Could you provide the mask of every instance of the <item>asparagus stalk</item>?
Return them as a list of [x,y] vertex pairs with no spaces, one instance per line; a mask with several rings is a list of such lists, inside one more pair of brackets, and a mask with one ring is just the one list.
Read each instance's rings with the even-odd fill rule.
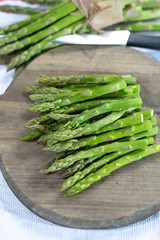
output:
[[32,131],[24,137],[20,139],[23,141],[31,141],[36,139],[40,137],[43,133],[40,129],[34,129],[36,130]]
[[22,28],[13,32],[11,32],[4,37],[0,38],[0,46],[2,46],[8,43],[10,43],[16,41],[21,38],[31,34],[52,24],[53,23],[69,14],[77,9],[74,3],[70,2],[69,2],[58,8],[58,10],[53,11],[47,15],[41,18],[36,21],[31,23],[27,26],[25,26]]
[[140,121],[141,118],[143,122],[143,119],[151,119],[149,118],[153,117],[153,110],[151,109],[149,110],[134,113],[131,116],[120,119],[116,121],[115,122],[105,126],[103,128],[99,128],[96,132],[96,134],[98,134],[109,131],[130,126],[140,123],[141,122],[137,122]]
[[140,160],[141,159],[147,156],[160,152],[160,144],[157,144],[149,146],[148,147],[142,150],[138,150],[121,157],[121,158],[118,159],[109,164],[107,164],[96,172],[94,173],[89,174],[87,177],[80,181],[68,190],[65,195],[68,196],[74,195],[89,187],[90,185],[104,177],[109,175],[109,174],[117,169],[126,165],[134,161]]
[[58,92],[55,94],[50,94],[52,93],[48,94],[49,93],[43,94],[31,94],[29,97],[31,100],[36,102],[36,104],[46,102],[53,102],[59,99],[70,97],[69,96],[73,93],[70,91],[66,92],[58,93]]
[[14,79],[19,75],[21,71],[25,68],[26,64],[22,64],[22,65],[16,68],[15,71],[14,75]]
[[34,127],[35,124],[42,124],[50,120],[51,120],[50,113],[52,114],[56,113],[54,114],[60,114],[67,113],[65,114],[71,113],[80,112],[86,109],[90,109],[97,106],[105,103],[106,101],[105,99],[101,99],[101,100],[90,101],[74,104],[70,106],[72,107],[66,107],[68,108],[61,109],[55,112],[50,112],[40,117],[34,118],[28,121],[28,124],[27,122],[26,127],[30,128]]
[[134,0],[124,0],[124,5],[126,6],[136,1]]
[[67,119],[71,119],[76,117],[76,115],[63,114],[53,113],[52,112],[47,115],[52,118],[54,120],[59,121],[57,120]]
[[59,154],[54,156],[48,163],[46,163],[40,171],[40,173],[44,173],[43,172],[45,173],[46,169],[48,169],[52,164],[58,160],[67,156],[67,154],[63,152],[64,153],[59,153]]
[[76,117],[71,121],[66,124],[60,128],[60,131],[68,129],[71,129],[77,127],[84,122],[85,122],[90,119],[96,116],[113,111],[122,109],[126,109],[132,107],[137,107],[137,103],[140,107],[142,103],[142,101],[140,97],[136,98],[126,98],[118,100],[112,101],[114,102],[109,102],[92,109],[84,111],[80,115]]
[[39,78],[35,81],[38,83],[43,84],[49,86],[55,86],[57,85],[62,87],[63,85],[72,84],[76,84],[74,85],[81,84],[87,84],[87,85],[91,83],[98,84],[105,84],[112,83],[119,80],[123,80],[125,81],[127,85],[135,85],[137,79],[128,74],[126,75],[106,75],[96,74],[90,75],[68,76],[46,76],[43,74],[41,74]]
[[[29,61],[32,58],[38,54],[44,51],[58,47],[64,45],[60,43],[56,43],[50,42],[52,39],[57,38],[64,35],[71,34],[76,25],[83,22],[85,20],[81,19],[83,20],[77,22],[54,34],[53,34],[39,42],[33,46],[26,50],[20,54],[13,58],[8,66],[8,70],[10,70],[16,67],[17,67],[25,62]],[[77,29],[77,31],[79,30],[81,29]]]
[[134,2],[128,5],[126,5],[126,6],[123,10],[123,20],[124,22],[135,21],[133,20],[139,18],[142,14],[142,8],[141,4],[140,4],[136,1],[134,1]]
[[[134,135],[132,139],[132,137],[133,136],[129,137],[125,137],[121,139],[118,140],[121,141],[127,141],[131,140],[131,139],[137,140],[138,139],[143,138],[148,135],[148,136],[152,136],[156,135],[151,133],[153,133],[157,130],[155,129],[152,131],[148,133],[148,130],[150,130],[149,128],[146,132],[145,130],[140,133]],[[156,117],[154,117],[150,119],[150,122],[152,127],[157,124],[157,120]],[[134,137],[135,135],[135,139]],[[153,135],[150,135],[151,134]],[[143,137],[140,137],[141,136]]]
[[[74,174],[77,170],[81,170],[82,169],[91,162],[95,161],[96,160],[103,156],[103,153],[101,153],[97,155],[86,160],[87,159],[83,159],[78,161],[74,164],[72,165],[68,168],[66,170],[61,176],[63,178],[69,177],[69,176],[73,175],[73,172]],[[47,173],[45,172],[40,172],[43,173]]]
[[[93,157],[86,160],[87,159],[80,160],[75,163],[66,169],[61,176],[62,178],[66,178],[71,176],[78,171],[81,171],[82,170],[92,162],[93,162],[98,159],[102,157],[103,155],[104,154],[100,154],[98,155],[97,155]],[[41,172],[44,173],[46,172]]]
[[86,101],[82,102],[73,104],[68,106],[64,106],[64,107],[57,110],[54,112],[63,113],[71,114],[75,113],[79,113],[85,110],[88,110],[94,108],[103,104],[106,103],[106,99],[97,99],[95,100]]
[[143,123],[120,129],[111,131],[103,134],[90,136],[91,137],[87,137],[77,140],[79,139],[75,139],[69,140],[66,142],[64,142],[58,143],[50,147],[46,147],[42,149],[44,150],[50,150],[58,152],[71,150],[75,150],[83,147],[90,146],[92,147],[101,143],[112,141],[125,137],[132,136],[136,134],[147,130],[152,128],[152,125],[150,120],[148,120],[144,122]]
[[29,17],[22,21],[12,24],[1,29],[0,34],[5,34],[11,31],[14,31],[19,29],[25,26],[26,26],[31,23],[43,17],[44,16],[46,16],[53,11],[57,10],[59,8],[65,4],[63,3],[62,3],[58,5],[46,10],[34,15]]
[[64,141],[73,138],[80,137],[84,135],[89,135],[94,133],[92,132],[95,132],[100,128],[115,121],[120,118],[125,114],[129,112],[133,111],[133,108],[129,108],[131,109],[125,110],[126,109],[116,112],[114,112],[103,118],[99,120],[92,123],[88,124],[85,125],[73,130],[68,130],[61,132],[62,131],[58,132],[50,133],[43,139],[48,142],[47,143],[48,146],[53,145],[52,142],[57,141]]
[[3,55],[8,54],[14,51],[16,51],[25,47],[29,45],[34,44],[43,39],[51,35],[53,36],[53,39],[57,37],[57,33],[55,36],[51,34],[53,34],[63,29],[64,29],[70,25],[84,18],[81,12],[77,10],[78,11],[72,12],[72,13],[46,28],[41,30],[42,31],[36,32],[36,33],[23,39],[6,45],[0,49],[0,54]]
[[128,86],[128,87],[124,89],[111,94],[107,94],[102,97],[104,98],[113,98],[128,97],[135,95],[133,94],[138,94],[140,91],[140,85],[136,85],[134,86]]
[[[116,159],[117,155],[119,158],[119,155],[127,154],[130,151],[124,152],[126,151],[120,151],[112,154],[109,154],[108,157],[106,156],[95,163],[91,164],[90,166],[85,169],[84,169],[87,164],[87,161],[83,160],[82,159],[83,163],[79,164],[79,162],[75,162],[75,168],[74,165],[67,169],[62,175],[63,178],[72,176],[75,172],[76,173],[74,176],[65,181],[62,188],[64,188],[63,190],[72,186],[76,182],[80,180],[90,173],[98,170],[98,168],[102,167],[107,163],[111,161],[114,159]],[[158,126],[156,126],[146,131],[144,131],[141,133],[136,134],[132,137],[125,138],[125,141],[131,141],[140,139],[144,138],[148,138],[149,141],[151,140],[150,138],[158,133]],[[91,163],[95,160],[91,158],[89,162]],[[148,142],[148,146],[149,145],[154,143],[150,142]],[[76,166],[77,164],[79,167],[79,168]],[[79,171],[84,170],[81,172]],[[76,171],[78,170],[79,172]],[[113,155],[113,159],[112,158]],[[74,177],[75,176],[75,179]]]
[[101,86],[97,87],[97,89],[86,89],[83,91],[81,91],[73,92],[69,98],[63,99],[63,98],[51,103],[52,104],[45,103],[34,105],[33,105],[30,107],[29,108],[30,111],[38,112],[42,113],[48,111],[48,106],[50,107],[51,105],[52,109],[60,108],[62,106],[70,105],[70,104],[87,100],[95,98],[111,92],[115,92],[121,89],[122,89],[126,88],[126,84],[123,80],[119,80],[119,81],[111,83]]
[[155,9],[160,8],[160,4],[159,0],[143,0],[141,3],[142,8],[145,9],[149,9],[154,8]]
[[45,94],[55,94],[70,92],[70,90],[64,89],[60,89],[53,87],[46,87],[34,85],[30,85],[26,87],[26,91],[27,93],[40,94],[44,94],[43,96],[45,96]]
[[124,22],[128,22],[139,21],[150,20],[155,19],[160,17],[160,9],[152,9],[150,10],[143,10],[139,16],[133,16],[135,17],[131,16],[125,16],[124,18]]
[[24,14],[33,15],[41,12],[43,10],[39,9],[35,9],[28,7],[23,7],[11,5],[4,5],[0,6],[0,11],[12,13],[17,13]]
[[67,114],[79,113],[85,110],[90,109],[91,109],[98,106],[108,102],[108,100],[104,99],[99,99],[101,100],[96,100],[86,101],[74,104],[73,104],[70,106],[66,106],[62,108],[58,109],[54,110],[56,111],[52,111],[53,109],[52,110],[52,105],[53,104],[49,103],[47,105],[48,110],[46,111],[50,112],[62,114],[64,113]]
[[[68,113],[70,114],[75,113],[79,113],[85,110],[88,110],[101,105],[105,103],[106,100],[105,99],[101,99],[101,97],[98,98],[99,99],[85,101],[83,102],[73,104],[69,106],[65,106],[62,108],[56,110],[56,112],[61,113]],[[115,92],[117,93],[112,93],[113,97],[115,97],[113,96],[122,90]],[[103,95],[102,97],[106,97],[109,95],[107,94],[108,95]],[[134,93],[134,90],[133,91]],[[52,107],[51,108],[52,110]]]
[[[28,134],[25,137],[21,138],[21,140],[26,141],[31,141],[39,138],[43,135],[44,135],[49,132],[52,131],[57,130],[57,126],[61,123],[63,123],[62,119],[59,123],[55,122],[52,123],[48,125],[49,124],[37,124],[33,125],[30,127],[29,128],[33,130]],[[56,142],[57,141],[53,142],[56,143]]]
[[[102,167],[108,163],[109,163],[114,160],[131,152],[133,150],[121,150],[123,151],[118,151],[105,156],[96,162],[92,163],[89,167],[86,168],[82,171],[80,171],[75,174],[66,180],[63,184],[61,190],[62,191],[73,186],[76,183],[84,178],[91,173],[93,173],[95,172]],[[154,143],[153,138],[149,138],[148,141],[148,145],[150,145]]]
[[49,124],[54,122],[53,119],[48,115],[50,114],[45,114],[47,115],[43,115],[39,117],[33,118],[26,123],[25,125],[26,127],[34,130],[34,129],[38,129],[35,127],[38,125],[45,124]]
[[156,126],[148,130],[141,133],[139,133],[129,138],[129,140],[133,141],[133,140],[145,138],[153,136],[157,134],[158,132],[158,126]]
[[[91,109],[100,105],[104,104],[108,102],[108,99],[103,99],[103,96],[106,97],[110,96],[110,94],[106,94],[108,95],[103,95],[102,98],[101,98],[94,100],[90,100],[78,103],[73,104],[69,106],[64,106],[64,107],[57,110],[56,109],[56,113],[68,113],[72,114],[73,113],[77,113],[81,112],[85,110]],[[28,92],[36,91],[38,93],[42,93],[53,92],[54,94],[54,90],[56,91],[63,92],[67,92],[71,90],[53,88],[49,87],[45,88],[37,86],[28,86],[27,91]],[[132,86],[133,94],[138,93],[139,91],[139,86],[137,84],[137,86]],[[124,89],[124,95],[123,95],[125,98],[125,94],[130,96],[131,91],[127,89],[132,87],[127,87],[129,88]],[[121,97],[123,96],[119,94],[121,90],[114,93],[112,93],[113,98],[116,97],[121,96]],[[52,105],[53,104],[48,103],[47,106],[48,110],[46,111],[51,111],[54,109]],[[38,112],[41,113],[41,112],[42,111]],[[136,87],[138,86],[138,88]],[[122,95],[122,92],[121,93]]]
[[[34,93],[29,96],[31,100],[39,102],[52,102],[58,99],[64,98],[64,97],[66,98],[68,93],[68,97],[73,92],[81,90],[81,91],[85,90],[84,88],[80,89],[60,89],[53,87],[46,87],[31,85],[26,88],[26,92]],[[116,98],[123,97],[130,97],[134,95],[139,93],[140,89],[140,86],[138,85],[135,86],[130,86],[125,89],[121,90],[111,94],[107,94],[100,97],[98,98],[100,99],[104,99],[106,98],[106,102],[112,102],[119,99]],[[66,93],[66,95],[61,95],[61,93]],[[94,88],[90,88],[91,90]],[[104,101],[105,104],[105,99]],[[103,100],[102,101],[103,103]]]
[[[65,181],[62,188],[64,188],[63,190],[70,187],[76,182],[80,180],[90,173],[90,172],[94,172],[98,170],[99,167],[103,167],[104,165],[112,160],[112,154],[109,154],[108,157],[106,156],[100,160],[96,163],[94,163],[85,169],[85,166],[89,164],[87,163],[92,163],[95,159],[92,158],[86,161],[84,160],[77,162],[72,166],[65,171],[62,175],[63,178],[66,178],[72,176],[78,170],[80,171],[84,169],[84,170],[84,171],[80,173],[79,171],[75,176],[75,179],[74,177]],[[122,141],[133,141],[144,138],[148,138],[149,141],[151,139],[147,137],[151,137],[157,134],[158,132],[158,126],[156,126],[148,130],[134,135],[134,136],[126,138]],[[124,154],[124,151],[114,152],[113,154],[114,160],[119,154],[122,155]],[[151,121],[153,126],[155,123],[152,118],[152,120]],[[148,144],[152,144],[152,142],[148,142]],[[80,175],[82,177],[79,179]],[[125,154],[128,153],[127,151]],[[71,183],[72,185],[70,185]]]
[[157,21],[145,21],[143,22],[139,22],[132,24],[122,27],[117,27],[116,30],[128,30],[133,32],[136,31],[159,31],[160,29],[160,23],[159,21],[155,22]]
[[150,110],[141,111],[142,115],[143,113],[143,117],[146,121],[146,119],[150,119],[153,118],[154,113],[153,109],[148,109]]
[[142,148],[142,149],[147,147],[148,145],[148,140],[144,139],[143,140],[139,140],[126,142],[115,142],[110,144],[106,144],[98,147],[92,148],[88,150],[81,151],[73,155],[70,155],[65,158],[61,159],[54,163],[48,168],[47,172],[54,172],[67,167],[78,161],[78,160],[90,158],[100,154],[101,152],[103,155],[107,153],[114,152],[122,150],[133,150]]
[[[64,178],[68,178],[69,177],[78,171],[80,170],[78,169],[82,168],[80,167],[84,165],[85,160],[83,159],[79,161],[74,164],[68,168],[67,168],[65,172],[62,173],[61,177]],[[46,173],[46,171],[47,167],[45,170],[41,169],[40,172],[41,173]]]
[[[33,133],[30,134],[30,132],[23,140],[27,141],[34,140],[36,138],[40,137],[40,135],[36,137],[37,129],[43,133],[48,131],[59,129],[60,123],[53,123],[53,120],[51,119],[61,119],[61,120],[65,119],[64,117],[68,118],[71,116],[75,117],[73,116],[75,115],[61,115],[63,116],[57,115],[53,115],[56,113],[52,113],[51,111],[51,113],[44,115],[40,117],[34,118],[27,122],[26,127],[32,129],[33,131]],[[121,125],[118,125],[120,129],[120,127],[131,126],[134,124],[138,124],[143,122],[143,119],[150,119],[153,115],[153,109],[145,111],[134,113],[134,115],[128,118],[125,118]],[[55,141],[50,140],[52,141],[49,141],[49,146],[45,148],[47,149],[45,150],[53,150],[52,147],[55,142]],[[156,125],[156,120],[157,119],[153,118],[149,121],[151,121],[152,125]],[[48,128],[46,128],[46,124],[51,124],[51,125],[50,129]],[[145,132],[146,134],[150,134],[151,133],[146,133],[146,130]],[[130,137],[126,140],[129,141]],[[46,137],[47,136],[42,137],[45,139]],[[114,130],[114,125],[113,128]],[[153,135],[148,135],[151,136]]]

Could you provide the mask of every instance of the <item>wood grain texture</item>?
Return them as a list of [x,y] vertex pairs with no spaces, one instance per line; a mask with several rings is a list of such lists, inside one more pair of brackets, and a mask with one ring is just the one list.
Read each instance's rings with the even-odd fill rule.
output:
[[[64,46],[44,54],[33,61],[14,81],[4,95],[0,97],[0,147],[1,159],[0,164],[2,172],[7,182],[13,191],[22,203],[32,211],[43,218],[55,223],[65,226],[79,228],[91,229],[114,228],[128,225],[144,219],[157,212],[160,208],[160,154],[157,154],[126,166],[116,171],[109,176],[94,184],[90,188],[75,196],[66,198],[59,190],[63,181],[60,177],[60,173],[43,175],[38,172],[44,163],[49,161],[53,153],[41,151],[41,146],[34,142],[25,143],[19,140],[29,131],[23,126],[34,114],[30,113],[27,109],[30,103],[25,90],[26,85],[33,84],[39,72],[50,75],[91,74],[95,73],[116,74],[132,74],[137,78],[137,82],[141,84],[141,93],[144,108],[153,108],[160,126],[160,117],[159,119],[160,108],[159,104],[160,100],[160,65],[157,61],[146,55],[135,50],[123,47],[110,47]],[[155,138],[156,142],[160,141],[160,134]]]

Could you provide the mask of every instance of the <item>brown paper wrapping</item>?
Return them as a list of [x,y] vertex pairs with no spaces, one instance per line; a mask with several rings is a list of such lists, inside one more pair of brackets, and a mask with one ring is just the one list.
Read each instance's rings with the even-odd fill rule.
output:
[[88,23],[93,29],[98,30],[102,29],[109,26],[120,22],[123,20],[122,15],[122,10],[124,6],[123,0],[77,0],[72,0],[76,5],[78,8],[86,18]]

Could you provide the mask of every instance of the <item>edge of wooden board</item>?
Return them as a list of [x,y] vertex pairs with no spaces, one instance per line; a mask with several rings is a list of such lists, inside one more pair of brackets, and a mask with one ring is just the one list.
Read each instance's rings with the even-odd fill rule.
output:
[[142,211],[137,211],[136,213],[126,216],[122,218],[112,220],[100,221],[88,220],[76,218],[68,218],[56,213],[56,212],[46,209],[38,205],[23,193],[13,180],[10,175],[7,171],[0,155],[0,169],[5,180],[6,180],[7,184],[18,199],[21,203],[31,211],[41,218],[51,222],[58,225],[72,228],[83,229],[109,229],[118,228],[130,225],[139,222],[148,218],[157,213],[160,209],[160,202],[154,204],[150,207]]

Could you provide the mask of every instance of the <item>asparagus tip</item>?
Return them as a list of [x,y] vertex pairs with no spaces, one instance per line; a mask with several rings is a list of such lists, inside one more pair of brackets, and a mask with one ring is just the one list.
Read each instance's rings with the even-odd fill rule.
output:
[[8,72],[14,68],[14,66],[12,66],[11,61],[7,68],[7,72]]
[[65,189],[65,187],[64,189],[62,185],[62,189],[61,187],[60,192],[64,191]]
[[40,168],[39,173],[43,174],[47,174],[48,173],[46,169],[41,169]]

